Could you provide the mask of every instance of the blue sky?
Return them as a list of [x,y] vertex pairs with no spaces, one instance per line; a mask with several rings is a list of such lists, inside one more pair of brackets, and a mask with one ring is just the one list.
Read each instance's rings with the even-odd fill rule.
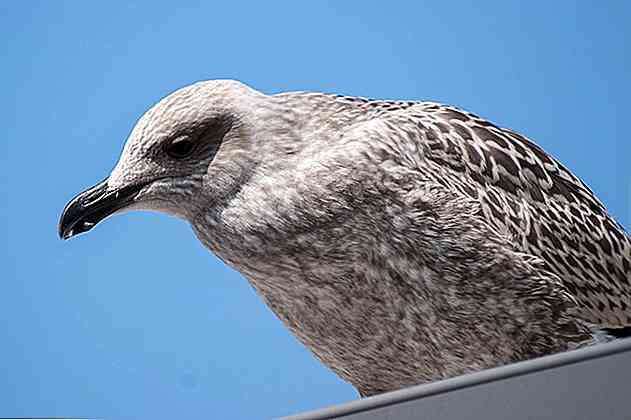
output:
[[134,213],[112,218],[86,235],[65,243],[57,239],[56,224],[64,204],[75,194],[109,174],[134,123],[150,105],[177,88],[200,79],[235,78],[267,93],[291,90],[316,90],[380,98],[428,99],[457,105],[530,136],[587,182],[621,223],[630,226],[629,122],[631,90],[631,7],[629,2],[491,2],[183,2],[164,4],[149,1],[111,2],[1,2],[0,29],[2,139],[0,143],[1,226],[0,335],[0,417],[59,417],[221,419],[270,418],[356,399],[356,392],[324,367],[289,334],[240,276],[200,246],[186,223],[158,214]]

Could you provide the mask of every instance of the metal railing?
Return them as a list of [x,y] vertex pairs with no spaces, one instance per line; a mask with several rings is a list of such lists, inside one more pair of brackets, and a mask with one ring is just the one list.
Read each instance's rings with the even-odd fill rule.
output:
[[287,417],[282,420],[322,420],[326,419],[367,420],[387,419],[396,420],[448,420],[455,419],[506,420],[546,419],[563,420],[631,420],[631,338],[557,354],[431,383],[412,387],[328,408]]

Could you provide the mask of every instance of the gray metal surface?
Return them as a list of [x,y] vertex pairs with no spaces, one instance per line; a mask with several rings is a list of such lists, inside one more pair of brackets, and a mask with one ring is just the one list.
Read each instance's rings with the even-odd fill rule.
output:
[[413,419],[436,420],[466,419],[497,420],[503,419],[518,420],[535,419],[584,420],[631,420],[631,338],[610,343],[545,357],[425,385],[421,385],[337,406],[284,418],[284,420],[321,420],[325,419],[364,420],[388,419],[405,420]]

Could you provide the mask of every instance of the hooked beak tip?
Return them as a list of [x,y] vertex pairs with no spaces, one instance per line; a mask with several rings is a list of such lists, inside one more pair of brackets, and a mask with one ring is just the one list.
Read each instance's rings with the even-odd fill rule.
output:
[[107,180],[105,180],[79,194],[70,201],[63,210],[58,226],[58,234],[61,240],[67,240],[81,233],[89,231],[101,221],[121,209],[129,205],[135,198],[140,191],[146,184],[140,184],[128,186],[113,190],[109,190]]

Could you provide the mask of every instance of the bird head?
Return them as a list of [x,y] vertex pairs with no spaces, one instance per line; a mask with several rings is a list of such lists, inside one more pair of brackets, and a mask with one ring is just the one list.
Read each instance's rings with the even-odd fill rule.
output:
[[66,205],[59,222],[59,236],[65,240],[91,229],[102,220],[111,215],[128,210],[151,210],[163,212],[190,220],[201,209],[228,197],[236,191],[254,165],[253,159],[256,154],[248,153],[254,137],[252,128],[257,101],[265,96],[238,82],[225,80],[199,82],[176,91],[159,102],[142,116],[130,134],[119,160],[109,177],[96,185],[79,194]]

